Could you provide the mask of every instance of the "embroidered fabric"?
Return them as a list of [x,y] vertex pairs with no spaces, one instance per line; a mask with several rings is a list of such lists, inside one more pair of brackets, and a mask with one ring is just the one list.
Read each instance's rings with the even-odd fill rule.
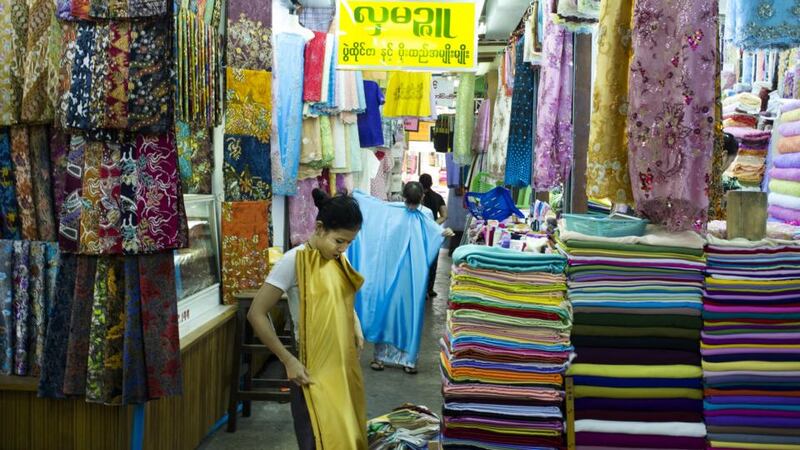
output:
[[729,0],[725,27],[726,31],[725,38],[737,46],[744,49],[790,48],[800,45],[800,2],[793,0]]

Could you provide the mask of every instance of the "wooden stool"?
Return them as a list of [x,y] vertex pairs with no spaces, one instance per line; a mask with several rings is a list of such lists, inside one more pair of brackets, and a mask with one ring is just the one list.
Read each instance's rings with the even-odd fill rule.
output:
[[[243,402],[243,417],[250,417],[252,401],[290,402],[290,396],[291,382],[287,379],[253,378],[253,354],[260,353],[271,354],[270,350],[260,343],[247,319],[247,315],[257,290],[248,290],[235,294],[238,304],[236,323],[236,334],[234,344],[233,369],[231,373],[227,432],[235,432],[237,424],[237,408],[239,402]],[[296,344],[292,330],[288,335],[282,335],[276,330],[282,343],[294,354],[296,354]],[[286,305],[287,299],[284,295],[278,305]],[[274,324],[271,312],[268,316],[270,322]],[[287,317],[291,324],[291,319]]]

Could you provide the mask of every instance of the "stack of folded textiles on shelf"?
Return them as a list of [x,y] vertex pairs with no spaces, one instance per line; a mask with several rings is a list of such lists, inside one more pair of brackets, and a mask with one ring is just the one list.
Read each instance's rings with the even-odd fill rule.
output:
[[738,144],[739,149],[736,157],[727,170],[725,175],[729,177],[736,178],[745,187],[758,188],[759,190],[765,174],[767,157],[771,135],[771,131],[762,131],[751,128],[743,128],[733,127],[731,128],[725,128],[724,131],[734,136]]
[[776,145],[777,153],[773,154],[772,165],[769,174],[769,214],[771,218],[794,225],[800,224],[800,101],[792,101],[782,106],[781,122],[778,126],[778,133],[780,137]]
[[662,448],[705,449],[705,429],[702,419],[702,373],[699,349],[704,267],[703,238],[694,232],[673,234],[649,225],[643,237],[602,238],[561,230],[558,247],[568,259],[568,296],[574,308],[573,342],[577,356],[567,373],[574,381],[576,448]]
[[735,114],[745,114],[753,116],[760,113],[762,105],[762,99],[757,95],[748,92],[744,92],[728,97],[723,100],[723,119],[728,118]]
[[748,114],[734,111],[730,113],[723,115],[723,127],[728,128],[734,127],[743,128],[756,128],[758,123],[758,117]]
[[708,262],[703,318],[702,352],[705,383],[705,420],[708,426],[710,448],[771,449],[798,449],[800,443],[800,241],[766,239],[761,241],[723,240],[709,235],[706,249]]
[[444,400],[442,436],[444,448],[525,449],[563,448],[564,414],[562,410],[564,374],[573,355],[569,337],[573,316],[566,300],[565,258],[559,255],[528,253],[499,248],[468,245],[458,248],[453,256],[453,272],[446,333],[440,342]]

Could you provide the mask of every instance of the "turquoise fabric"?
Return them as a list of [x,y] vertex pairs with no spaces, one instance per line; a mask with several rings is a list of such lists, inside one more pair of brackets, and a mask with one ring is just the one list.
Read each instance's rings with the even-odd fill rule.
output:
[[729,0],[726,18],[726,38],[738,47],[749,50],[773,48],[786,49],[800,45],[800,5],[794,0]]
[[531,253],[501,248],[475,245],[466,245],[458,248],[453,255],[453,261],[456,266],[465,263],[474,268],[515,272],[544,272],[554,274],[560,274],[564,272],[566,265],[566,258],[560,255]]
[[412,367],[417,359],[420,343],[429,268],[437,256],[444,240],[442,236],[443,228],[430,218],[418,210],[410,210],[401,204],[383,202],[356,190],[354,194],[364,217],[364,223],[356,239],[349,248],[347,256],[353,267],[366,279],[356,298],[356,311],[360,319],[365,339],[376,344],[387,344],[402,351],[404,364]]

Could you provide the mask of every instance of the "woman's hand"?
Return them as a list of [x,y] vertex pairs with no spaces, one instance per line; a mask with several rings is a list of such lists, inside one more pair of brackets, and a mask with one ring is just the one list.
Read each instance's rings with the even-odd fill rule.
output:
[[290,380],[299,386],[304,386],[313,384],[307,370],[299,360],[293,356],[285,363],[285,367],[288,379]]
[[359,330],[356,331],[355,340],[356,346],[359,352],[363,351],[365,343],[365,341],[362,332]]
[[455,235],[454,231],[450,228],[445,228],[442,233],[442,236],[447,238],[455,236]]

